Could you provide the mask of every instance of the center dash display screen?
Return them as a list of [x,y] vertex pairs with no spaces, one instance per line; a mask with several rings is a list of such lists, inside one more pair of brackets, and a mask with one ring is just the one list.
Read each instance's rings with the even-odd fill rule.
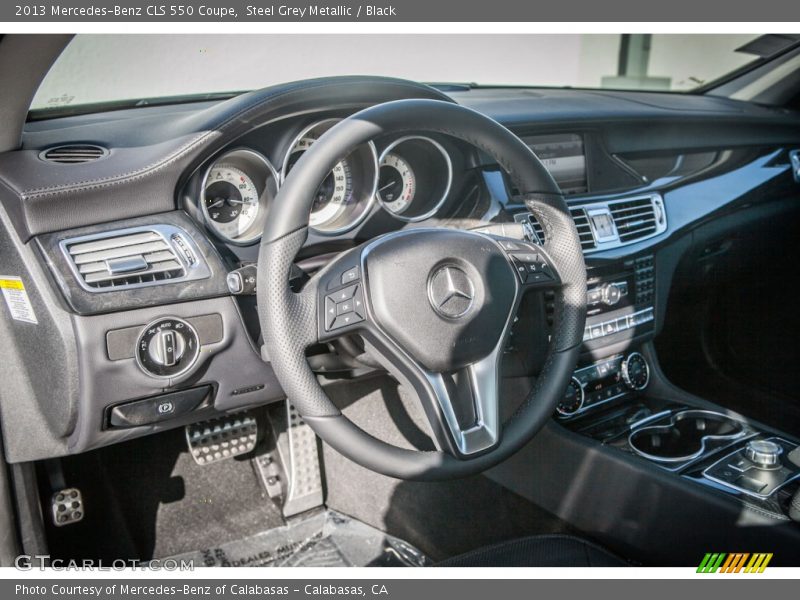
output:
[[542,162],[559,185],[565,195],[584,193],[588,191],[586,170],[586,161],[583,137],[577,134],[555,134],[526,137],[522,139],[533,151]]

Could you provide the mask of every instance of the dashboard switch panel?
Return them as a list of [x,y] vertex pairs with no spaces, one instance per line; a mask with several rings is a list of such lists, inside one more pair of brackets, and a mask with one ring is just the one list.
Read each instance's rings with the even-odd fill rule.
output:
[[186,373],[195,363],[199,354],[200,342],[198,334],[194,327],[186,321],[175,317],[168,317],[159,319],[147,325],[139,336],[136,347],[136,359],[139,366],[145,373],[153,377],[162,378],[172,378]]

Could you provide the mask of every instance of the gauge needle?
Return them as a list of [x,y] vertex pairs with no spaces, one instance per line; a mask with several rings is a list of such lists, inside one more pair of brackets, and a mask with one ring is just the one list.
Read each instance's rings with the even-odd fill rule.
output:
[[395,181],[393,180],[392,180],[385,185],[378,189],[378,192],[381,192],[395,185]]
[[225,201],[225,199],[218,199],[213,203],[207,206],[207,208],[212,209],[210,208],[215,208],[219,207],[223,205]]

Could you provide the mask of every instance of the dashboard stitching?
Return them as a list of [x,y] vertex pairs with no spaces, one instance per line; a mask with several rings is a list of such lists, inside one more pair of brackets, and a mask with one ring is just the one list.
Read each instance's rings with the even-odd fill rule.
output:
[[[152,174],[167,166],[187,153],[194,147],[200,144],[215,133],[222,133],[227,126],[239,119],[246,118],[248,114],[264,107],[278,99],[297,92],[334,85],[346,85],[346,82],[321,81],[312,83],[299,84],[288,90],[278,91],[259,99],[253,104],[245,107],[221,123],[214,129],[202,133],[177,150],[173,154],[159,162],[154,163],[135,171],[92,180],[87,180],[67,185],[61,185],[21,190],[21,194],[29,198],[42,197],[62,192],[68,193],[106,187],[134,180],[142,176]],[[381,82],[388,87],[407,87],[411,84],[401,84],[389,81]]]

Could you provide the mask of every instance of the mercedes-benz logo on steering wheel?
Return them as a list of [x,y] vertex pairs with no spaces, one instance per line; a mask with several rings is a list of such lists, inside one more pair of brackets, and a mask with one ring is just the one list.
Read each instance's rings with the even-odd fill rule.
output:
[[458,267],[451,265],[441,267],[433,273],[428,282],[428,290],[429,300],[434,310],[443,316],[453,319],[458,318],[467,313],[473,304],[474,296],[474,290],[473,283],[464,271]]

